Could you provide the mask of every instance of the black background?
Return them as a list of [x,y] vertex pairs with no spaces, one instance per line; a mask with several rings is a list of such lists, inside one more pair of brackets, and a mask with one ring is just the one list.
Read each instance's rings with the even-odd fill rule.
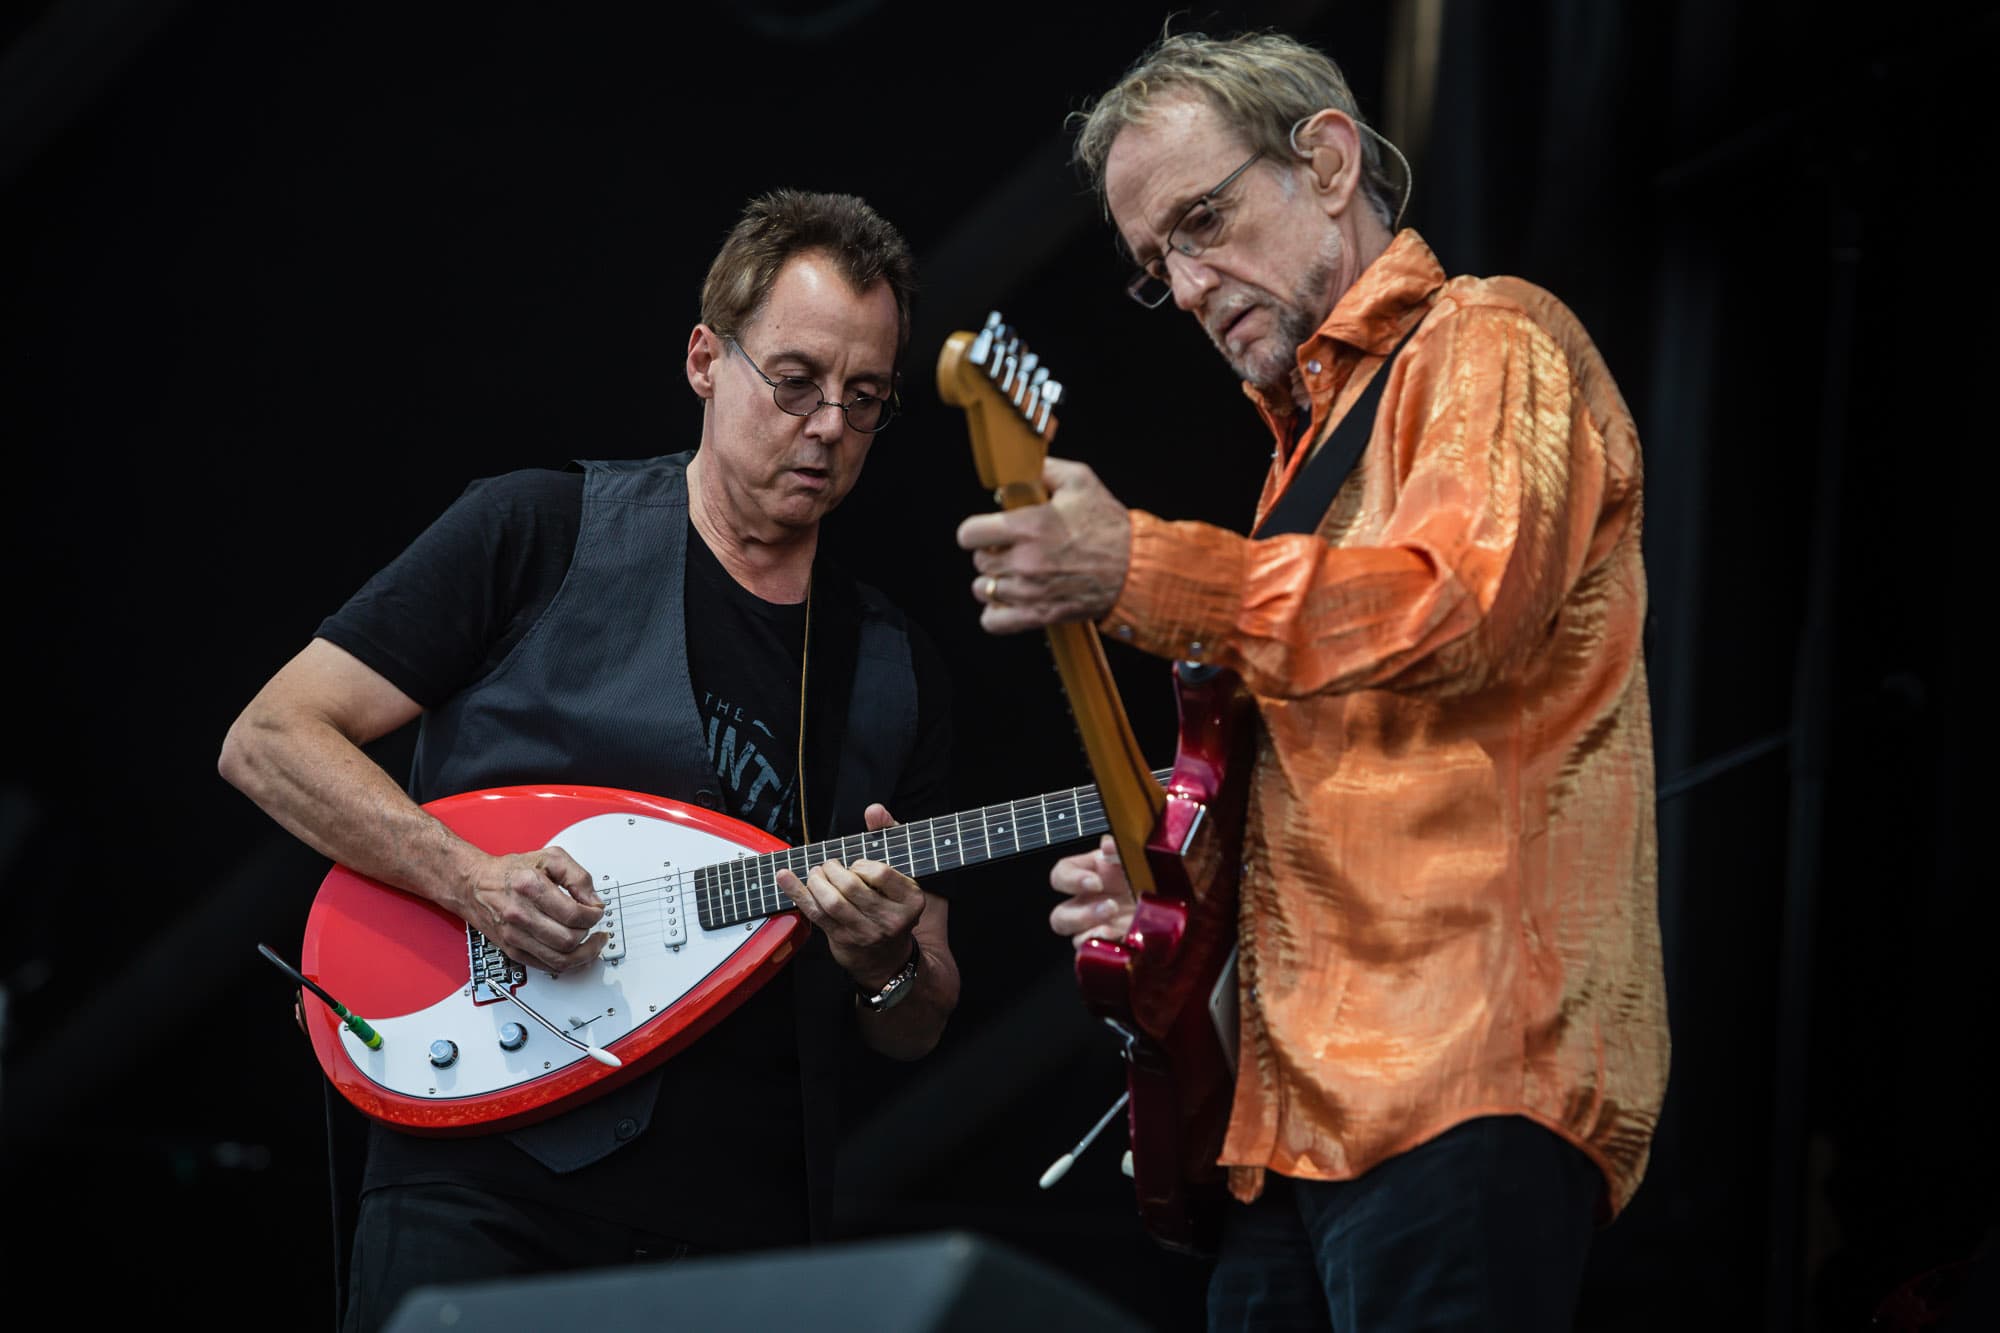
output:
[[[959,415],[936,400],[930,371],[943,336],[1003,308],[1071,391],[1057,451],[1090,461],[1129,504],[1240,527],[1269,449],[1228,374],[1187,319],[1126,302],[1109,231],[1064,161],[1063,115],[1109,84],[1162,24],[1156,6],[770,0],[730,7],[459,5],[336,8],[131,0],[18,6],[0,28],[0,437],[6,441],[7,711],[0,789],[5,1191],[15,1232],[6,1271],[113,1321],[184,1314],[227,1326],[322,1327],[331,1312],[329,1197],[320,1080],[258,941],[291,956],[323,866],[214,774],[222,733],[260,683],[473,477],[589,456],[649,456],[692,444],[700,417],[680,366],[704,268],[745,197],[778,185],[860,192],[907,233],[923,268],[906,403],[827,540],[931,630],[956,679],[960,804],[993,802],[1087,779],[1043,641],[982,636],[951,529],[983,506]],[[1563,295],[1595,333],[1634,410],[1648,454],[1649,653],[1662,780],[1662,895],[1676,1066],[1651,1174],[1626,1216],[1598,1240],[1580,1328],[1858,1328],[1900,1283],[1970,1255],[1993,1220],[1990,874],[1970,838],[1988,746],[1971,645],[1989,612],[1991,301],[1987,254],[1994,7],[1450,0],[1437,4],[1291,2],[1196,9],[1181,27],[1285,26],[1340,58],[1366,111],[1417,150],[1410,217],[1453,271],[1517,272]],[[842,1203],[853,1236],[970,1229],[1066,1270],[1165,1330],[1199,1327],[1200,1270],[1139,1236],[1114,1147],[1100,1145],[1051,1193],[1034,1182],[1120,1090],[1116,1054],[1076,1001],[1039,864],[965,871],[951,887],[966,997],[940,1052],[859,1090]],[[1443,14],[1428,132],[1389,116],[1392,41],[1422,11]],[[1165,763],[1174,719],[1159,663],[1111,650],[1142,745]],[[377,753],[400,771],[404,736]]]

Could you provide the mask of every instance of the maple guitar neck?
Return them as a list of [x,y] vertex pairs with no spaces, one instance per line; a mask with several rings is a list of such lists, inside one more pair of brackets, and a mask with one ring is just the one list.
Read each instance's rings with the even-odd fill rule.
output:
[[[1042,467],[1057,424],[1052,408],[1061,400],[1062,388],[994,312],[979,333],[959,331],[947,338],[938,362],[937,380],[941,398],[965,411],[980,479],[1004,510],[1048,502],[1041,479]],[[1165,806],[1165,790],[1142,756],[1106,661],[1102,641],[1092,624],[1068,622],[1047,626],[1046,634],[1123,868],[1135,894],[1151,894],[1154,887],[1144,850]]]

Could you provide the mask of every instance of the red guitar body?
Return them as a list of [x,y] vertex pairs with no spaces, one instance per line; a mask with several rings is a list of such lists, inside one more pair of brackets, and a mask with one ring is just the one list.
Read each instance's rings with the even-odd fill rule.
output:
[[338,865],[327,875],[308,917],[301,974],[372,1027],[379,1039],[372,1047],[325,1005],[303,1009],[317,1058],[341,1096],[372,1118],[418,1135],[466,1135],[518,1128],[606,1091],[660,1064],[713,1027],[794,956],[808,927],[775,882],[781,868],[804,877],[814,864],[867,856],[917,878],[1092,837],[1108,825],[1095,788],[1073,788],[794,848],[735,818],[643,793],[588,786],[516,786],[451,795],[425,807],[462,838],[495,855],[559,845],[589,871],[606,910],[596,929],[607,937],[596,963],[560,976],[523,967],[446,910]]
[[[805,921],[793,913],[708,931],[694,917],[685,869],[783,847],[765,832],[717,813],[641,793],[586,786],[520,787],[465,793],[425,807],[466,840],[496,855],[560,844],[594,872],[614,937],[600,964],[563,977],[522,969],[503,986],[477,985],[466,924],[442,908],[337,865],[324,880],[307,920],[301,972],[374,1027],[385,1040],[377,1050],[367,1047],[326,1007],[312,1003],[303,1012],[317,1059],[340,1094],[368,1116],[412,1133],[449,1136],[490,1132],[530,1124],[653,1068],[706,1032],[787,962],[804,938]],[[522,1004],[618,1056],[616,1066],[599,1062],[533,1021]]]
[[1213,1253],[1227,1176],[1217,1164],[1233,1098],[1236,1038],[1235,952],[1237,872],[1255,722],[1253,708],[1231,672],[1182,662],[1175,667],[1180,720],[1179,744],[1162,814],[1145,850],[1155,890],[1140,897],[1131,928],[1121,941],[1087,940],[1076,957],[1076,976],[1087,1007],[1126,1035],[1132,1169],[1139,1212],[1150,1234],[1167,1248],[1194,1253]]

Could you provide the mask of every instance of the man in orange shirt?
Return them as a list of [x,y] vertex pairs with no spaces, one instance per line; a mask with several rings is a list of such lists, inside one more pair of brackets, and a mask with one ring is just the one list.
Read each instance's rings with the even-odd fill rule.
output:
[[[1668,1041],[1657,918],[1652,746],[1642,642],[1641,461],[1631,416],[1587,332],[1551,294],[1515,278],[1450,277],[1415,231],[1397,231],[1397,190],[1337,66],[1321,53],[1274,33],[1222,40],[1186,33],[1162,39],[1085,115],[1076,147],[1137,267],[1127,291],[1149,307],[1172,300],[1199,320],[1277,441],[1257,522],[1300,481],[1356,400],[1364,447],[1316,523],[1262,539],[1125,509],[1083,464],[1048,461],[1049,504],[968,518],[960,527],[986,629],[1005,634],[1081,619],[1148,653],[1231,668],[1256,703],[1258,733],[1239,890],[1240,1059],[1225,1148],[1232,1193],[1208,1300],[1211,1327],[1560,1329],[1570,1324],[1593,1231],[1623,1209],[1643,1175],[1667,1077]],[[1124,936],[1133,906],[1110,845],[1056,865],[1054,928],[1077,939]]]

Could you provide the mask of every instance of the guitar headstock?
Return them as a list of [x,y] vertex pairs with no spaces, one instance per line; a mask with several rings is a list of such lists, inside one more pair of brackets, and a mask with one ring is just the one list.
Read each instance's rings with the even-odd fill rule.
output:
[[978,333],[954,332],[946,341],[938,360],[937,381],[941,398],[966,412],[979,478],[1007,508],[1046,500],[1041,484],[1042,466],[1058,423],[1053,411],[1062,398],[1062,386],[995,310]]

